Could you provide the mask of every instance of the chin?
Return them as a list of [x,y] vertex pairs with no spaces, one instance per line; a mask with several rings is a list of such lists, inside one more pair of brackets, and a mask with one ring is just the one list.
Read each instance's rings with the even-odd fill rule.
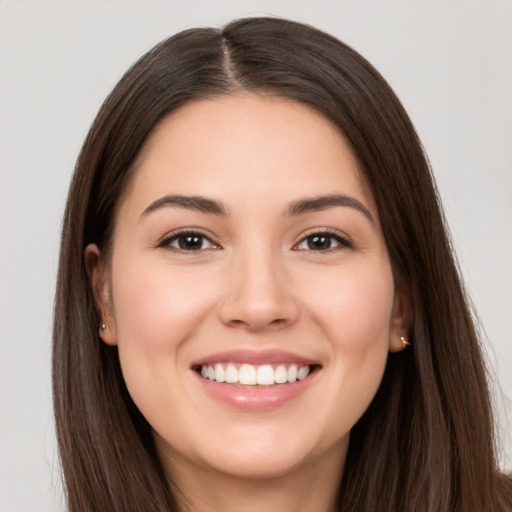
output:
[[348,435],[333,443],[326,443],[326,436],[313,436],[311,432],[302,432],[282,426],[279,431],[257,424],[249,428],[234,429],[212,436],[207,444],[203,441],[199,444],[189,445],[187,449],[178,453],[170,447],[169,443],[160,438],[160,452],[167,455],[178,466],[186,460],[194,473],[203,472],[223,478],[232,478],[257,481],[277,479],[281,481],[288,476],[297,475],[329,457],[336,467],[344,458],[345,449],[348,444]]
[[278,449],[274,453],[239,453],[236,457],[232,457],[224,460],[218,464],[216,469],[220,472],[231,477],[241,478],[249,480],[266,480],[282,478],[301,470],[302,464],[307,463],[307,459],[296,454],[284,453]]

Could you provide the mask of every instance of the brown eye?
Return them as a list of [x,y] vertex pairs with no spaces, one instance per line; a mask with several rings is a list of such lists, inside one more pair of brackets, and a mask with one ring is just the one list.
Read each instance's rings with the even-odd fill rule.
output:
[[296,250],[325,251],[342,247],[350,247],[350,244],[348,240],[336,234],[325,232],[321,232],[317,233],[314,233],[302,239],[296,247]]
[[177,240],[179,248],[183,250],[199,250],[203,248],[203,237],[199,235],[193,234],[185,235],[180,236]]
[[331,248],[332,242],[332,237],[324,235],[314,235],[307,237],[307,241],[308,249],[313,250],[323,250]]
[[207,249],[218,248],[211,240],[201,233],[193,232],[183,232],[166,239],[159,245],[188,252],[198,251]]

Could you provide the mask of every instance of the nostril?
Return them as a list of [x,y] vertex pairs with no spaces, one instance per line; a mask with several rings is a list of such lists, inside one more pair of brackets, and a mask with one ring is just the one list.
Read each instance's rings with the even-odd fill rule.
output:
[[251,331],[259,331],[268,328],[281,328],[294,322],[298,316],[298,307],[292,297],[286,296],[279,297],[271,291],[267,292],[268,297],[263,297],[263,291],[258,295],[255,293],[250,294],[247,289],[245,294],[240,293],[231,295],[219,304],[219,315],[222,322],[226,325],[233,327],[244,328]]
[[278,318],[269,320],[263,317],[257,318],[253,317],[246,320],[240,319],[232,319],[227,322],[227,324],[233,327],[244,327],[250,331],[258,331],[266,328],[273,327],[282,327],[288,324],[289,321],[285,318]]
[[270,322],[270,325],[281,325],[287,322],[287,320],[283,318],[279,318]]

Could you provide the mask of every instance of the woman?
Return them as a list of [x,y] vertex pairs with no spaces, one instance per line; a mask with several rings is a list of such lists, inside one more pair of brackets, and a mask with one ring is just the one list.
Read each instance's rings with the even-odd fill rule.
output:
[[232,22],[221,31],[210,29],[187,30],[161,43],[141,59],[125,75],[103,105],[84,144],[70,190],[63,229],[54,332],[54,393],[57,429],[70,511],[192,510],[441,511],[511,510],[512,485],[496,468],[490,400],[478,340],[448,240],[436,191],[422,147],[404,110],[384,80],[361,56],[335,39],[310,27],[279,19],[256,18]]

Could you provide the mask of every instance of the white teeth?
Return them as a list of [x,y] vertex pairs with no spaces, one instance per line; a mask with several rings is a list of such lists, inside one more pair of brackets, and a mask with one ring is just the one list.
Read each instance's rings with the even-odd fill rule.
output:
[[274,372],[273,368],[269,365],[263,365],[258,368],[256,375],[256,383],[260,385],[270,385],[274,384]]
[[247,364],[241,364],[239,371],[239,383],[245,385],[252,385],[256,384],[256,370],[254,366]]
[[218,382],[224,382],[225,380],[225,374],[224,369],[221,364],[216,364],[215,367],[215,380]]
[[286,367],[283,365],[281,365],[276,368],[275,373],[274,379],[276,383],[286,383],[288,379]]
[[297,379],[300,380],[304,379],[309,373],[309,367],[307,366],[303,366],[301,367],[300,367],[297,373]]
[[288,381],[291,382],[295,382],[297,379],[297,374],[298,370],[296,365],[291,365],[288,370]]
[[232,363],[225,364],[217,363],[213,366],[207,365],[202,365],[201,372],[202,377],[221,383],[239,383],[243,385],[260,385],[267,386],[275,384],[283,384],[288,382],[292,383],[305,378],[310,374],[310,368],[308,365],[300,366],[293,364],[287,368],[283,363],[274,368],[271,364],[257,366],[249,364],[243,364],[238,368]]
[[235,383],[239,382],[239,373],[236,367],[232,364],[228,364],[225,374],[225,381],[228,383]]

